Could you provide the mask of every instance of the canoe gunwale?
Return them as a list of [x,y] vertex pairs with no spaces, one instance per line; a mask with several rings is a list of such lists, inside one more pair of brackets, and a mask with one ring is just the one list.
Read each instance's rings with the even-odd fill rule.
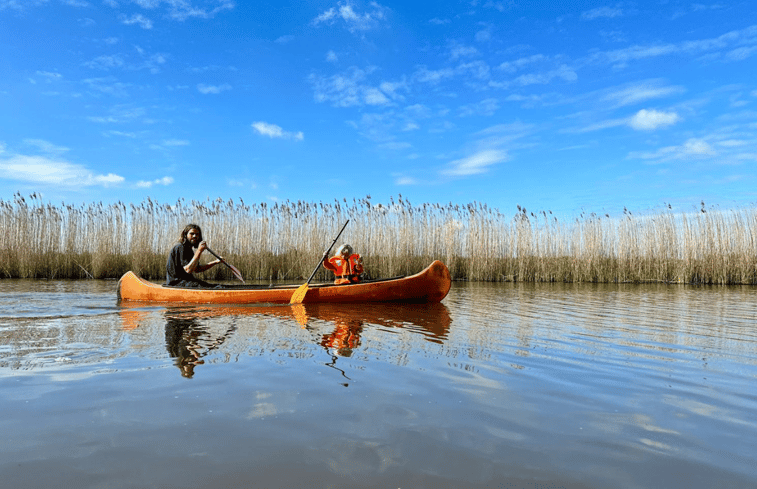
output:
[[[221,290],[242,291],[285,290],[291,289],[293,291],[303,284],[300,283],[277,285],[260,285],[224,284],[223,290],[212,287],[195,287],[175,286],[163,284],[159,284],[147,281],[139,277],[143,281],[164,288],[176,290],[191,290],[214,291]],[[309,284],[308,288],[339,287],[349,287],[357,285],[385,282],[395,280],[401,280],[412,276],[400,276],[385,278],[366,280],[356,283],[337,284],[331,283],[321,283]]]
[[[323,283],[310,285],[304,303],[330,302],[337,303],[380,302],[440,302],[447,294],[451,285],[449,270],[442,262],[436,260],[423,270],[413,275],[372,280],[351,284],[343,284]],[[132,272],[128,272],[119,279],[117,292],[119,301],[134,301],[168,303],[239,304],[268,303],[288,303],[300,284],[288,284],[279,286],[263,285],[236,285],[218,288],[179,287],[167,286],[144,280]]]

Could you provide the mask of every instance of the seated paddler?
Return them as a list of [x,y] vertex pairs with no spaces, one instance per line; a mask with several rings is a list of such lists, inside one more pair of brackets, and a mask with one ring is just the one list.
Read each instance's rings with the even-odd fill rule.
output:
[[166,285],[185,287],[220,287],[201,280],[193,275],[197,272],[203,272],[222,262],[220,259],[204,264],[200,263],[201,256],[207,248],[207,243],[203,240],[201,228],[195,224],[189,224],[182,231],[178,241],[172,249],[167,260]]
[[329,258],[325,256],[323,262],[323,267],[335,273],[335,284],[341,284],[356,283],[360,282],[362,273],[364,272],[363,261],[361,255],[353,253],[353,248],[348,244],[344,244],[337,249],[336,253],[333,257]]

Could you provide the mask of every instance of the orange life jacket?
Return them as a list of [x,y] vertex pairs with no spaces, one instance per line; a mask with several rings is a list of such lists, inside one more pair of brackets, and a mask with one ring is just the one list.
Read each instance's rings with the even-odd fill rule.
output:
[[335,284],[356,283],[360,281],[360,276],[364,270],[362,263],[362,259],[359,254],[353,254],[346,260],[341,256],[335,256],[323,261],[324,267],[334,272],[336,276]]

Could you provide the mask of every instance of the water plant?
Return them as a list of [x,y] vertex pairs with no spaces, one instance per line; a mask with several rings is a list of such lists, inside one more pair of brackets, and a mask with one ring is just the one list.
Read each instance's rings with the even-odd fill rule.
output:
[[[166,255],[187,222],[201,223],[206,240],[249,280],[299,280],[307,276],[334,234],[349,217],[351,221],[342,238],[364,256],[367,274],[377,278],[415,273],[436,258],[446,262],[454,279],[480,281],[651,282],[714,284],[757,284],[757,207],[723,210],[705,207],[675,212],[670,205],[639,216],[625,210],[619,217],[590,213],[562,222],[549,211],[533,212],[519,206],[513,215],[474,201],[466,205],[429,203],[414,205],[401,196],[386,203],[373,203],[371,197],[320,202],[289,201],[270,204],[219,199],[161,204],[149,198],[139,204],[103,203],[51,205],[35,194],[25,197],[17,193],[11,200],[0,200],[0,278],[117,278],[129,269],[144,277],[159,281],[164,279]],[[204,277],[217,280],[233,279],[224,267],[216,267]],[[328,279],[322,270],[316,279]]]

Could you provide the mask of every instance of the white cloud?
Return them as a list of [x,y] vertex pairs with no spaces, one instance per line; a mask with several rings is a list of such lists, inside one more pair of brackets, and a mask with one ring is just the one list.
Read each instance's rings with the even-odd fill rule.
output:
[[232,86],[226,83],[221,85],[216,86],[212,85],[200,84],[197,85],[197,89],[200,93],[205,94],[219,94],[225,91],[231,90]]
[[404,176],[400,176],[395,179],[395,184],[400,186],[413,185],[417,184],[418,182],[415,178]]
[[523,86],[538,84],[549,84],[554,78],[559,78],[565,81],[570,82],[577,80],[577,74],[573,69],[564,64],[554,69],[546,72],[530,74],[525,74],[518,77],[513,81],[517,84]]
[[449,56],[451,60],[455,60],[466,57],[470,57],[479,55],[479,50],[472,46],[466,46],[455,43],[450,47],[449,52]]
[[7,9],[21,10],[26,7],[30,7],[40,5],[45,3],[49,0],[0,0],[0,11]]
[[154,144],[150,145],[151,149],[159,150],[163,150],[167,148],[172,148],[177,147],[186,146],[190,145],[190,142],[186,140],[176,139],[167,139],[158,144]]
[[662,112],[654,110],[650,110],[642,109],[629,119],[628,125],[637,130],[653,130],[662,127],[674,124],[680,120],[680,118],[676,112]]
[[617,90],[611,92],[603,96],[602,100],[609,102],[616,108],[643,102],[652,99],[661,98],[679,94],[685,91],[684,87],[676,86],[660,86],[658,82],[652,81],[630,86]]
[[[210,18],[221,11],[234,9],[236,3],[232,0],[204,0],[201,2],[190,0],[130,0],[134,3],[146,9],[155,9],[165,5],[168,10],[168,17],[182,21],[192,17],[197,18]],[[209,6],[198,6],[197,3],[211,4]]]
[[518,59],[514,61],[504,62],[500,64],[497,68],[507,72],[513,73],[525,66],[535,63],[546,61],[550,59],[545,56],[541,54],[536,54],[527,57],[523,57]]
[[581,18],[585,20],[593,20],[599,18],[612,18],[622,16],[623,12],[619,7],[609,7],[605,6],[596,8],[586,11],[581,14]]
[[413,75],[413,79],[422,82],[437,84],[445,79],[452,78],[455,74],[454,70],[448,68],[444,68],[437,70],[430,70],[424,66],[420,66]]
[[113,68],[119,68],[124,66],[125,62],[120,56],[116,55],[102,55],[104,56],[99,56],[90,61],[83,63],[83,66],[93,69],[98,69],[106,71]]
[[43,78],[49,83],[60,80],[64,77],[59,73],[55,72],[40,71],[37,71],[36,74],[37,75]]
[[168,139],[170,140],[164,140],[162,144],[165,146],[177,147],[180,146],[186,146],[190,144],[190,142],[186,140],[172,139]]
[[142,180],[136,183],[136,187],[141,188],[150,188],[155,185],[160,185],[167,186],[173,183],[174,179],[171,177],[167,176],[162,178],[150,181],[146,181]]
[[140,14],[135,14],[129,17],[122,17],[121,22],[126,25],[137,25],[146,30],[152,29],[153,25],[151,20],[147,18]]
[[299,141],[303,140],[304,136],[303,132],[291,132],[285,131],[280,126],[260,121],[252,124],[253,129],[259,134],[271,138],[293,139]]
[[475,34],[475,40],[478,42],[485,42],[491,40],[492,36],[491,31],[487,29],[479,31]]
[[751,46],[747,47],[740,47],[732,50],[725,54],[725,58],[730,61],[741,61],[750,57],[757,51],[757,46]]
[[500,108],[499,101],[495,98],[488,98],[476,103],[465,105],[460,108],[460,116],[463,117],[478,115],[485,116],[492,116]]
[[712,156],[716,154],[714,148],[704,140],[695,138],[691,138],[683,144],[679,151],[679,155],[684,156],[690,155],[693,156]]
[[450,162],[450,167],[442,171],[442,174],[450,176],[468,176],[487,172],[490,166],[509,160],[509,158],[506,152],[501,150],[483,150],[468,157]]
[[384,106],[389,105],[398,100],[402,100],[402,96],[397,92],[401,88],[406,88],[407,84],[403,82],[381,82],[376,86],[372,86],[367,82],[368,76],[376,70],[372,68],[364,70],[353,67],[343,73],[327,77],[311,74],[309,80],[314,88],[314,97],[317,102],[328,102],[337,107],[346,107],[370,105],[375,106]]
[[37,151],[49,156],[58,156],[63,154],[69,151],[69,148],[61,146],[56,145],[45,140],[39,139],[28,138],[23,140],[24,146],[30,146],[36,149]]
[[698,138],[691,138],[680,145],[664,147],[654,152],[632,152],[627,156],[631,159],[639,159],[664,161],[676,159],[685,159],[715,156],[717,153],[713,147],[705,140]]
[[577,128],[569,128],[559,131],[566,133],[573,133],[577,134],[613,128],[625,125],[629,123],[629,118],[619,118],[617,119],[611,119],[598,122],[585,126]]
[[0,159],[0,178],[11,180],[59,187],[80,188],[94,186],[102,186],[107,187],[125,182],[123,177],[112,173],[104,174],[97,174],[83,166],[46,156],[16,154],[6,158]]
[[334,63],[338,61],[338,57],[336,53],[332,50],[329,50],[326,55],[326,60],[327,62]]
[[364,91],[364,100],[367,105],[385,105],[390,102],[388,98],[379,89],[370,87],[366,87]]
[[412,144],[408,142],[391,141],[391,142],[384,143],[379,145],[380,148],[390,150],[396,150],[396,151],[408,149],[412,147]]
[[346,29],[351,32],[366,31],[374,28],[386,19],[388,9],[375,2],[369,3],[373,10],[363,13],[356,12],[348,1],[344,3],[340,2],[337,7],[333,7],[325,11],[316,17],[313,21],[313,25],[317,25],[324,24],[331,25],[338,21],[344,22]]
[[[718,37],[675,43],[659,44],[642,46],[636,45],[612,51],[595,52],[589,57],[589,61],[608,62],[620,67],[624,67],[631,61],[675,54],[698,55],[707,54],[714,59],[722,55],[722,51],[727,49],[731,46],[739,46],[743,44],[753,44],[755,36],[757,36],[757,24],[742,29],[728,32]],[[752,54],[753,48],[737,48],[724,56],[727,61],[739,61]]]

